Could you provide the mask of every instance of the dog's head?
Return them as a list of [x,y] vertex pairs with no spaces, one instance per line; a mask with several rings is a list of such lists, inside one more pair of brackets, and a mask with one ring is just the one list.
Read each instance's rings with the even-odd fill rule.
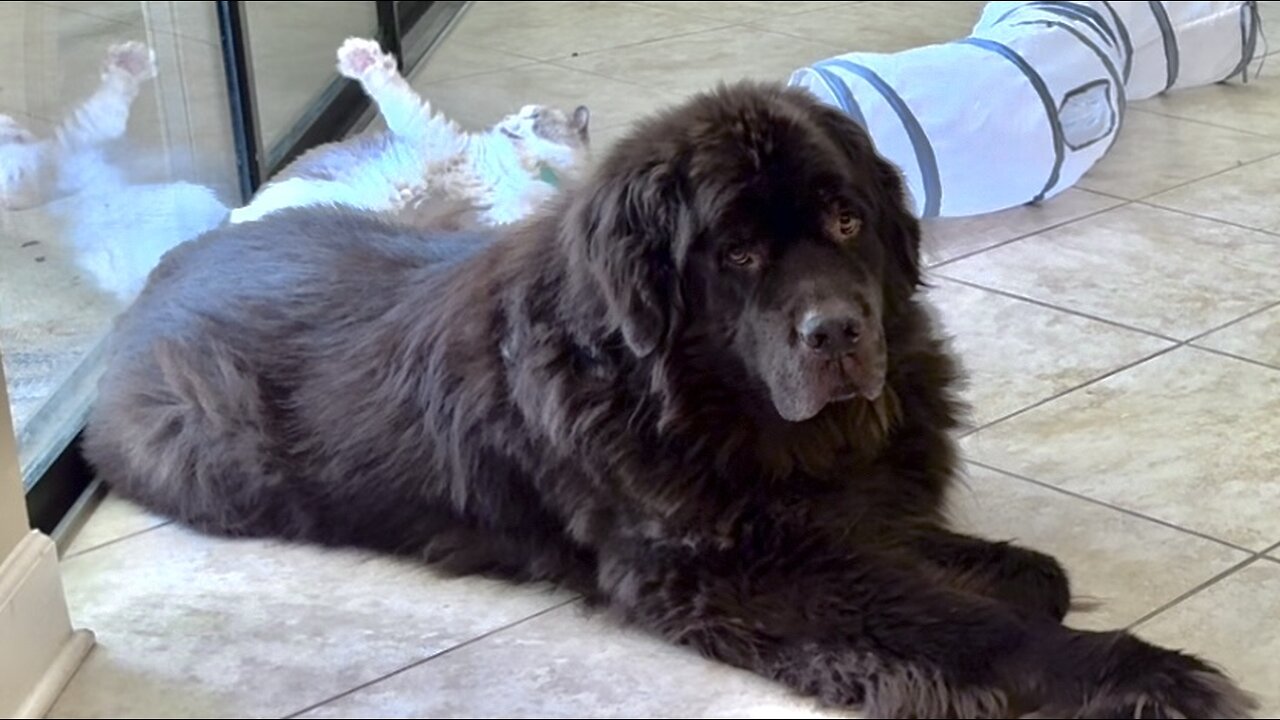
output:
[[877,155],[864,131],[851,120],[796,90],[742,83],[695,98],[640,125],[603,160],[593,180],[573,202],[565,239],[604,292],[612,322],[635,354],[710,359],[700,365],[724,369],[724,380],[745,404],[771,404],[777,415],[792,422],[811,418],[831,404],[879,397],[885,382],[887,360],[885,324],[910,301],[920,282],[918,224],[908,212],[899,173]]

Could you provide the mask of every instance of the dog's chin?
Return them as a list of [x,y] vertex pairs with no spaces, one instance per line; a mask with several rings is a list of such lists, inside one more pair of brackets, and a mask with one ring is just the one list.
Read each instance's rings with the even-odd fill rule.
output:
[[803,422],[816,416],[829,406],[853,402],[875,402],[882,394],[886,380],[887,357],[883,343],[876,336],[864,340],[853,354],[845,356],[837,361],[809,353],[797,353],[788,348],[770,358],[763,364],[758,375],[764,382],[775,410],[782,419],[791,422]]
[[813,418],[829,406],[852,402],[875,402],[883,392],[884,378],[882,374],[869,373],[853,378],[834,376],[820,376],[808,378],[806,382],[792,383],[770,383],[770,396],[778,416],[789,422],[802,422]]

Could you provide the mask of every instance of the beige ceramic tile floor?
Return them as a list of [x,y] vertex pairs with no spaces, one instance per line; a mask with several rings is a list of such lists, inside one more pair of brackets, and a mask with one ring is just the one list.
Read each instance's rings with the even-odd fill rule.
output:
[[[1060,556],[1097,610],[1069,618],[1081,627],[1134,626],[1142,636],[1208,655],[1263,698],[1265,717],[1280,715],[1280,313],[1280,209],[1280,74],[1253,85],[1186,91],[1138,107],[1113,153],[1078,188],[1042,205],[985,217],[927,224],[934,301],[971,373],[976,427],[962,440],[971,465],[954,511],[959,524],[990,537],[1016,539]],[[53,712],[54,717],[191,716],[404,717],[416,716],[769,717],[824,716],[825,712],[768,684],[585,615],[573,598],[537,589],[437,578],[428,570],[369,556],[260,542],[205,539],[108,497],[65,554],[66,586],[78,621],[98,632],[100,642]],[[479,3],[418,78],[418,86],[449,113],[476,125],[530,100],[592,104],[598,143],[608,144],[636,114],[721,78],[784,76],[792,67],[841,50],[842,38],[887,51],[964,33],[979,3]]]

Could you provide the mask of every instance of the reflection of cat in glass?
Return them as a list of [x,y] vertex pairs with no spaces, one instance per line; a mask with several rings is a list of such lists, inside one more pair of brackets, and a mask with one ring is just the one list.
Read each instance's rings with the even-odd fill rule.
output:
[[131,106],[143,84],[157,75],[154,53],[143,43],[128,42],[109,47],[97,89],[62,119],[49,138],[40,138],[9,116],[0,115],[0,211],[38,213],[37,225],[46,228],[54,241],[66,245],[79,269],[104,291],[127,303],[140,288],[147,275],[168,249],[224,222],[228,211],[209,187],[180,181],[140,183],[108,156],[109,150],[126,135]]
[[100,154],[104,145],[123,136],[127,126],[130,108],[143,83],[156,76],[154,54],[144,44],[131,42],[112,46],[102,69],[101,83],[93,94],[65,117],[49,138],[40,139],[10,116],[0,114],[0,208],[14,210],[34,207],[79,191],[104,179],[103,174],[111,170]]
[[386,132],[365,134],[310,150],[265,185],[248,206],[231,212],[231,223],[254,220],[284,208],[333,204],[397,214],[411,222],[413,211],[426,201],[437,207],[441,201],[455,201],[478,207],[484,224],[502,224],[520,220],[553,194],[562,178],[575,172],[583,164],[588,148],[589,109],[580,105],[570,114],[554,107],[529,105],[483,132],[469,133],[431,109],[397,70],[395,58],[383,52],[374,40],[348,39],[338,51],[338,71],[346,77],[357,80],[377,105],[388,127]]

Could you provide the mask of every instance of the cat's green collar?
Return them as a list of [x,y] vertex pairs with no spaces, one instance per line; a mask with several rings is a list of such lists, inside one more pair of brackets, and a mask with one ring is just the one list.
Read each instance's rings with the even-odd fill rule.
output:
[[539,180],[540,180],[556,188],[560,188],[560,181],[554,170],[548,164],[542,163],[539,166]]

